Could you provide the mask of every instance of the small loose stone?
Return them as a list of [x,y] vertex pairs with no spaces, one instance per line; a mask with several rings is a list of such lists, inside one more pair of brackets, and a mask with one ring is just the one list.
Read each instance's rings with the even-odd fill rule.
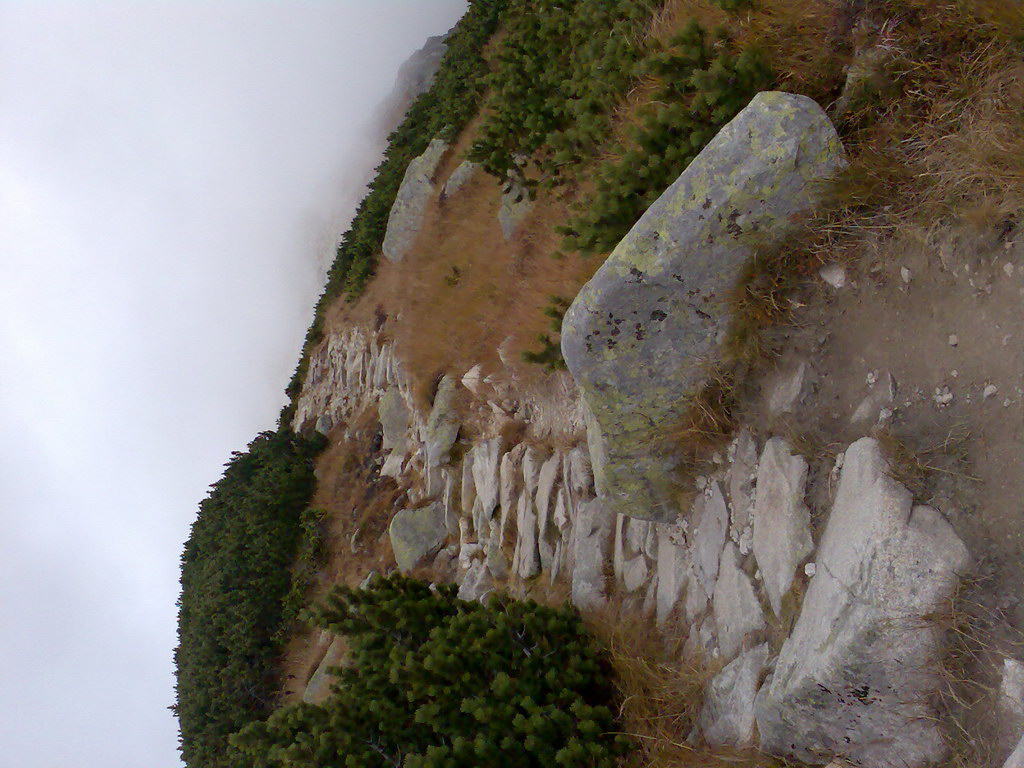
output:
[[986,400],[998,394],[998,389],[994,384],[989,384],[984,387],[983,394],[983,399]]
[[804,569],[805,575],[809,577],[813,577],[816,573],[816,562],[810,562],[804,565]]
[[904,284],[909,284],[912,278],[911,271],[905,267],[901,267],[900,272],[901,278]]
[[844,287],[846,283],[846,273],[842,266],[833,263],[822,267],[819,272],[820,277],[828,284],[835,289],[840,289]]
[[948,338],[948,342],[950,346],[956,347],[959,342],[958,336],[955,334],[950,334]]

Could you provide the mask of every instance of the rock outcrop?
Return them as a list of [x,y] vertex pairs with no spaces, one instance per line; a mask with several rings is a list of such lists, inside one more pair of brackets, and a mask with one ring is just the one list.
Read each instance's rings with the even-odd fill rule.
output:
[[598,492],[619,513],[654,520],[672,520],[678,513],[673,500],[676,454],[669,448],[668,435],[683,415],[688,397],[701,382],[705,364],[716,359],[729,314],[727,299],[756,243],[770,244],[785,233],[792,218],[813,206],[819,194],[817,183],[835,173],[846,161],[838,136],[819,106],[806,97],[774,92],[759,93],[707,146],[666,192],[649,208],[573,302],[563,321],[562,352],[589,408],[588,433]]
[[389,216],[387,228],[382,247],[383,254],[390,262],[401,262],[409,253],[421,224],[427,203],[435,193],[433,177],[448,147],[447,143],[440,139],[433,139],[423,154],[409,163]]
[[453,195],[461,189],[480,169],[479,164],[467,160],[460,163],[450,175],[443,187],[441,193],[441,200],[445,199]]
[[510,180],[506,184],[501,197],[501,203],[498,214],[499,225],[506,240],[511,239],[526,216],[533,207],[533,201],[526,186],[515,180]]
[[968,561],[967,550],[940,513],[925,506],[914,507],[910,493],[888,475],[888,465],[876,440],[864,438],[852,445],[846,454],[834,507],[818,551],[816,575],[811,580],[798,621],[781,650],[773,676],[757,696],[756,715],[762,748],[817,764],[837,755],[859,765],[908,768],[929,765],[943,757],[944,743],[928,699],[936,688],[935,665],[938,650],[936,630],[924,618],[945,602]]

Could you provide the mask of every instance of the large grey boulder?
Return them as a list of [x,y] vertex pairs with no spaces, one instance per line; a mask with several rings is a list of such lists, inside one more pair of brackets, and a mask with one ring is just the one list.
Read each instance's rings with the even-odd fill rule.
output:
[[808,470],[807,462],[801,456],[793,454],[787,440],[773,437],[765,446],[758,469],[753,524],[753,551],[762,575],[771,607],[776,616],[780,616],[782,600],[791,587],[797,566],[814,550],[810,531],[810,513],[803,500]]
[[867,437],[853,444],[846,453],[833,510],[819,546],[816,574],[810,582],[798,621],[781,650],[772,679],[760,691],[755,708],[762,749],[819,764],[833,755],[855,764],[883,768],[915,768],[940,761],[946,749],[930,700],[937,687],[938,630],[925,618],[944,604],[969,560],[967,550],[946,520],[935,509],[913,505],[910,492],[890,477],[888,464],[876,440]]
[[673,502],[677,456],[668,437],[687,409],[687,397],[701,384],[706,364],[719,356],[720,341],[729,319],[728,298],[757,243],[774,243],[786,234],[793,218],[812,207],[821,194],[820,182],[845,165],[843,150],[835,130],[819,106],[807,97],[775,92],[760,93],[721,131],[639,220],[577,297],[563,319],[562,352],[588,407],[588,436],[598,492],[616,512],[647,519],[670,520],[676,515]]
[[408,255],[422,222],[423,216],[428,202],[435,192],[433,177],[448,147],[447,143],[440,139],[434,139],[430,143],[424,153],[410,162],[390,212],[385,237],[382,244],[383,255],[391,262],[400,262]]
[[447,374],[440,381],[428,419],[425,438],[426,462],[428,467],[438,467],[448,462],[450,452],[458,435],[460,424],[455,408],[457,388],[456,380]]
[[389,527],[389,535],[396,562],[399,570],[405,573],[413,569],[439,550],[446,540],[448,533],[445,520],[445,511],[442,503],[434,503],[425,507],[397,512]]

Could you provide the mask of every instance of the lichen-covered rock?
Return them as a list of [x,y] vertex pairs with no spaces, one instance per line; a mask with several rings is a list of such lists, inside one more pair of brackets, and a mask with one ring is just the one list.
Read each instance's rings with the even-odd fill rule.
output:
[[478,524],[490,520],[500,501],[500,477],[499,477],[502,446],[502,438],[493,438],[479,443],[472,449],[473,457],[472,472],[481,518]]
[[443,504],[435,503],[422,508],[400,511],[394,516],[389,527],[389,535],[397,566],[404,573],[410,571],[440,549],[448,535]]
[[447,463],[451,449],[455,442],[460,428],[460,422],[455,410],[457,383],[452,377],[446,375],[440,380],[426,427],[425,441],[427,467],[436,467]]
[[513,559],[513,569],[522,579],[528,579],[537,575],[540,571],[540,558],[537,537],[537,517],[533,504],[531,494],[527,491],[523,491],[520,495],[517,507],[517,536]]
[[391,262],[400,262],[408,255],[420,226],[427,203],[434,193],[433,177],[448,147],[442,139],[433,139],[424,153],[410,162],[389,215],[388,224],[382,246],[383,255]]
[[715,359],[728,321],[728,297],[752,252],[754,240],[770,244],[785,234],[793,217],[812,207],[820,193],[820,182],[846,163],[838,136],[820,107],[807,97],[775,92],[760,93],[710,143],[640,219],[573,302],[564,319],[561,338],[564,357],[584,396],[588,409],[588,438],[598,491],[615,512],[648,519],[670,520],[678,513],[673,503],[677,457],[666,438],[687,408],[687,396],[700,385],[707,361]]
[[515,520],[514,513],[523,482],[523,476],[521,466],[523,457],[527,448],[526,444],[521,444],[512,449],[501,458],[499,473],[500,480],[499,501],[501,507],[500,524],[500,534],[503,539],[510,519]]
[[891,768],[916,768],[938,762],[946,751],[939,725],[929,702],[938,687],[938,630],[925,618],[945,604],[969,558],[965,547],[943,516],[929,507],[914,507],[909,491],[889,476],[889,466],[877,441],[866,437],[853,444],[846,453],[833,510],[819,546],[816,572],[810,583],[797,624],[781,649],[773,677],[760,691],[755,708],[762,749],[814,763],[824,763],[828,756],[839,756],[854,764]]
[[801,456],[793,454],[787,441],[782,438],[772,438],[765,446],[758,469],[753,526],[753,550],[773,612],[780,617],[782,600],[791,587],[797,566],[814,550],[810,531],[810,513],[803,500],[808,469],[807,463]]
[[730,448],[731,461],[727,483],[731,505],[730,528],[730,536],[737,545],[743,555],[749,554],[751,549],[752,531],[751,514],[754,502],[754,487],[758,463],[757,444],[748,430],[743,429]]
[[646,558],[641,554],[625,562],[623,569],[623,584],[627,593],[631,593],[636,591],[642,587],[647,580],[649,569],[647,563]]

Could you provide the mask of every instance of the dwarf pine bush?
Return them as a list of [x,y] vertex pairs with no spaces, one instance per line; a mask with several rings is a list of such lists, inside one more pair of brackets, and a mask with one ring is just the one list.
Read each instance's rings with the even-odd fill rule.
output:
[[398,575],[378,580],[363,590],[338,586],[312,618],[321,626],[348,637],[350,661],[337,671],[332,695],[321,705],[299,704],[278,710],[264,722],[251,724],[231,738],[238,764],[260,768],[397,768],[489,768],[544,766],[613,768],[630,743],[616,731],[608,703],[612,692],[603,655],[575,611],[497,597],[488,605],[458,600],[453,586],[432,587]]

